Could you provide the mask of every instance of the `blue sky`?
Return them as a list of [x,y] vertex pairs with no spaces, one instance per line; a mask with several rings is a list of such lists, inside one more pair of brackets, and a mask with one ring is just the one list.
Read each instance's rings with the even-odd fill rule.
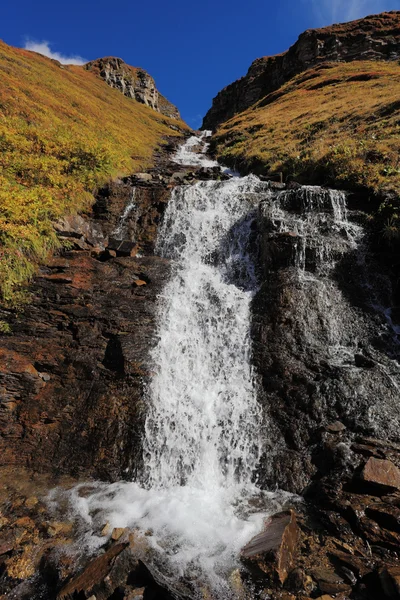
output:
[[144,68],[155,78],[158,89],[180,109],[182,116],[191,127],[198,127],[213,98],[221,88],[245,74],[251,62],[257,57],[279,53],[287,49],[305,29],[353,19],[386,10],[400,10],[400,0],[202,0],[198,3],[191,0],[120,0],[114,3],[109,0],[71,0],[66,4],[45,0],[15,0],[4,2],[0,24],[0,38],[7,43],[15,46],[35,48],[43,53],[53,52],[60,61],[85,61],[108,55],[119,56],[130,64]]

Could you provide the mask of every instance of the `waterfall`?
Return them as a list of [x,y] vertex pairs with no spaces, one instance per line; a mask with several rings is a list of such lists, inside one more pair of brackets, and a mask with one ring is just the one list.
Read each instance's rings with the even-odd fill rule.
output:
[[[70,501],[87,528],[84,543],[93,547],[103,545],[105,540],[97,534],[107,521],[111,527],[133,527],[153,533],[148,539],[168,573],[206,579],[218,598],[232,597],[226,581],[237,563],[240,550],[260,529],[266,516],[280,509],[288,494],[281,492],[262,492],[256,487],[255,472],[261,455],[266,423],[257,400],[256,381],[251,364],[250,307],[257,285],[251,249],[252,243],[252,226],[260,199],[269,186],[254,176],[242,178],[234,177],[226,181],[207,181],[174,188],[159,233],[156,252],[171,261],[172,274],[159,299],[158,320],[158,340],[151,357],[154,371],[147,393],[148,410],[143,444],[144,472],[138,482],[76,486],[70,494]],[[200,167],[218,166],[204,155],[206,133],[199,138],[190,138],[175,156],[176,161]]]
[[[258,461],[261,445],[261,416],[254,389],[255,385],[250,363],[250,303],[256,284],[252,263],[248,256],[250,226],[254,215],[253,195],[259,183],[254,176],[225,182],[203,182],[187,187],[178,188],[173,192],[159,237],[158,248],[160,255],[174,259],[174,274],[164,290],[160,313],[160,340],[153,354],[153,360],[158,369],[150,385],[151,406],[146,425],[145,453],[148,482],[153,486],[162,488],[175,484],[231,488],[238,483],[243,487],[250,486],[253,473]],[[233,230],[240,222],[240,235],[234,235]]]
[[119,220],[116,228],[111,232],[110,237],[111,237],[117,240],[123,240],[124,236],[126,233],[126,223],[128,218],[133,210],[136,209],[135,194],[135,188],[133,188],[131,198],[124,210],[124,211]]
[[[251,319],[259,289],[255,267],[255,237],[260,241],[257,269],[263,271],[263,289],[271,285],[272,303],[287,302],[290,306],[290,319],[277,326],[271,309],[272,327],[264,329],[262,344],[264,355],[287,353],[289,365],[294,351],[297,360],[324,361],[336,370],[332,381],[315,378],[313,390],[320,390],[324,402],[340,401],[344,416],[365,423],[365,427],[388,424],[388,415],[398,413],[397,364],[369,349],[377,366],[375,370],[359,370],[354,364],[354,355],[365,346],[369,326],[368,317],[350,303],[334,272],[345,256],[357,256],[364,230],[347,218],[346,193],[319,187],[301,186],[278,191],[252,175],[220,181],[205,181],[174,188],[159,230],[156,253],[171,262],[171,276],[158,300],[157,342],[151,353],[153,372],[147,391],[147,413],[143,443],[144,472],[135,482],[81,484],[68,493],[74,516],[83,521],[84,547],[99,548],[106,540],[98,534],[104,525],[137,528],[146,533],[155,560],[171,578],[205,582],[213,588],[213,598],[225,599],[235,597],[227,582],[238,561],[240,550],[261,529],[266,516],[282,508],[290,495],[258,489],[256,474],[261,455],[265,471],[275,449],[265,457],[263,443],[272,435],[265,411],[258,403],[257,377],[252,366]],[[188,139],[175,155],[177,164],[215,168],[219,164],[206,157],[208,131]],[[114,233],[122,233],[128,213],[134,209],[134,195]],[[385,403],[375,404],[376,389],[386,389]],[[265,303],[262,318],[269,319],[268,307]],[[271,390],[268,401],[275,401]]]
[[[254,258],[259,252],[258,269],[264,270],[263,287],[279,288],[283,281],[274,279],[274,273],[283,271],[293,318],[277,331],[274,323],[262,341],[265,354],[278,344],[280,353],[298,345],[297,356],[304,356],[304,351],[341,370],[330,388],[332,397],[372,397],[369,391],[378,379],[352,367],[361,336],[366,329],[359,313],[355,312],[334,277],[335,267],[346,254],[353,255],[359,247],[364,231],[348,219],[345,192],[304,185],[282,191],[252,175],[222,181],[204,181],[174,188],[159,230],[156,253],[171,262],[171,275],[158,300],[157,342],[150,355],[153,373],[147,389],[147,413],[143,443],[143,472],[137,481],[76,486],[68,496],[74,511],[84,523],[84,544],[97,548],[105,543],[99,532],[106,521],[113,527],[132,527],[151,534],[146,538],[154,551],[154,559],[171,576],[206,581],[213,589],[213,597],[224,599],[234,596],[227,582],[238,561],[240,549],[262,529],[264,517],[282,508],[289,496],[283,492],[267,492],[258,488],[255,475],[262,455],[265,472],[275,448],[266,457],[263,446],[272,431],[265,410],[258,403],[257,377],[253,370],[251,331],[252,308],[259,291]],[[219,165],[204,155],[208,131],[188,139],[175,155],[177,164],[214,168]],[[362,417],[374,423],[387,418],[372,408]],[[391,382],[393,368],[382,361],[380,375]],[[134,207],[134,196],[120,221],[118,231],[122,231],[126,217]],[[351,417],[354,406],[360,420],[357,402],[346,402],[345,409]],[[395,411],[394,399],[389,389],[388,402]],[[256,252],[255,237],[261,242]]]

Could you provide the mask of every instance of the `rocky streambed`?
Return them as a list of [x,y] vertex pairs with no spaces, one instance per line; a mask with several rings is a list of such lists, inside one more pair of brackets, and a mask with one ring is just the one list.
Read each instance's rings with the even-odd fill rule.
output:
[[[400,598],[400,448],[398,436],[398,332],[388,310],[393,306],[390,273],[379,268],[367,243],[349,240],[350,228],[361,219],[358,211],[348,214],[322,190],[306,202],[303,187],[261,181],[250,239],[259,286],[252,303],[252,357],[257,379],[258,400],[263,409],[262,435],[265,449],[257,474],[262,489],[279,487],[302,496],[287,497],[279,513],[265,519],[264,530],[243,548],[240,566],[230,574],[231,597],[288,600],[318,598],[369,600]],[[0,353],[1,400],[0,404],[2,485],[0,513],[0,593],[7,598],[67,598],[114,599],[214,597],[201,578],[179,579],[160,569],[149,532],[142,534],[134,527],[111,527],[105,521],[97,533],[108,541],[92,556],[85,549],[69,551],[78,532],[61,505],[56,511],[45,499],[52,487],[67,489],[79,482],[132,480],[142,468],[142,433],[147,412],[146,391],[153,372],[152,351],[157,341],[157,298],[170,278],[170,260],[154,254],[155,238],[173,187],[209,179],[229,179],[218,167],[199,168],[180,166],[170,160],[173,147],[168,147],[153,171],[115,182],[100,190],[92,214],[66,220],[56,226],[67,247],[45,265],[31,287],[32,301],[22,314],[5,313],[14,334],[2,337]]]

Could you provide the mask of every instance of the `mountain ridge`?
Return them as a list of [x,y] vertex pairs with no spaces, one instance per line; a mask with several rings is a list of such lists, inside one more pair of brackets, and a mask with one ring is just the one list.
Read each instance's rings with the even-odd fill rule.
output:
[[392,11],[369,16],[358,20],[317,29],[306,30],[288,50],[278,55],[258,58],[251,65],[246,75],[222,89],[213,100],[212,106],[204,117],[202,128],[214,130],[222,123],[248,108],[268,94],[278,89],[296,75],[323,62],[350,62],[356,60],[397,60],[400,56],[400,11]]

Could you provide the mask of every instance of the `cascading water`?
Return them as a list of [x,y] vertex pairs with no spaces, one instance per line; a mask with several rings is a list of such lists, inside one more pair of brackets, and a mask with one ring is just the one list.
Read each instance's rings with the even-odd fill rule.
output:
[[126,232],[126,223],[128,218],[131,214],[136,208],[135,195],[135,188],[133,188],[132,194],[131,198],[124,211],[120,218],[116,228],[111,232],[111,237],[117,240],[122,240]]
[[[82,494],[79,486],[70,493],[75,510],[86,523],[86,542],[95,546],[105,542],[95,534],[106,521],[112,528],[129,526],[151,531],[150,543],[166,560],[165,569],[174,568],[175,574],[200,573],[224,599],[231,596],[225,581],[236,563],[241,547],[260,531],[266,514],[278,510],[287,496],[282,493],[261,493],[253,479],[262,449],[263,419],[256,397],[256,384],[251,365],[250,304],[257,286],[253,264],[250,258],[251,225],[257,208],[258,192],[269,187],[253,176],[222,181],[207,181],[177,188],[173,191],[158,238],[157,253],[172,260],[172,275],[160,298],[158,342],[152,354],[154,373],[148,391],[149,406],[144,439],[144,472],[140,483],[96,484],[90,493]],[[191,164],[199,166],[217,166],[200,152],[192,155]],[[187,161],[186,153],[200,141],[196,138],[187,142],[177,155],[177,161]],[[259,509],[251,508],[249,500],[255,497]]]
[[[77,486],[68,495],[76,513],[84,523],[85,543],[97,548],[106,541],[98,534],[106,521],[113,527],[129,527],[152,533],[147,538],[153,549],[155,562],[172,577],[186,576],[193,581],[206,580],[213,589],[213,598],[230,598],[234,595],[227,582],[230,573],[235,567],[241,547],[261,530],[266,514],[279,510],[289,497],[283,493],[269,493],[258,489],[255,476],[264,444],[272,430],[257,400],[257,382],[252,368],[251,315],[258,288],[252,257],[254,246],[252,223],[257,215],[258,234],[267,251],[257,266],[264,270],[264,288],[269,280],[279,293],[285,280],[291,317],[279,331],[274,322],[261,341],[266,355],[275,343],[278,356],[293,349],[298,360],[327,361],[338,373],[329,385],[330,398],[345,398],[342,414],[361,419],[359,406],[371,406],[363,417],[369,423],[388,422],[387,413],[376,411],[370,401],[383,377],[389,382],[387,403],[393,414],[397,411],[392,372],[397,363],[383,363],[372,377],[352,367],[360,333],[366,331],[362,316],[354,310],[335,280],[334,272],[339,260],[357,250],[362,238],[362,229],[348,220],[345,193],[312,186],[276,191],[252,175],[223,181],[210,181],[174,188],[159,233],[156,252],[172,262],[172,275],[159,300],[158,341],[152,353],[153,375],[148,388],[148,410],[143,443],[144,472],[137,482]],[[200,167],[218,167],[218,163],[204,156],[207,133],[189,139],[174,156],[177,163]],[[286,264],[275,264],[282,239]],[[264,461],[272,461],[273,449]],[[284,279],[273,279],[275,271]],[[313,389],[318,389],[319,382],[313,381]],[[276,436],[275,444],[284,446]],[[281,298],[272,295],[273,303]],[[273,403],[273,390],[268,400]]]

